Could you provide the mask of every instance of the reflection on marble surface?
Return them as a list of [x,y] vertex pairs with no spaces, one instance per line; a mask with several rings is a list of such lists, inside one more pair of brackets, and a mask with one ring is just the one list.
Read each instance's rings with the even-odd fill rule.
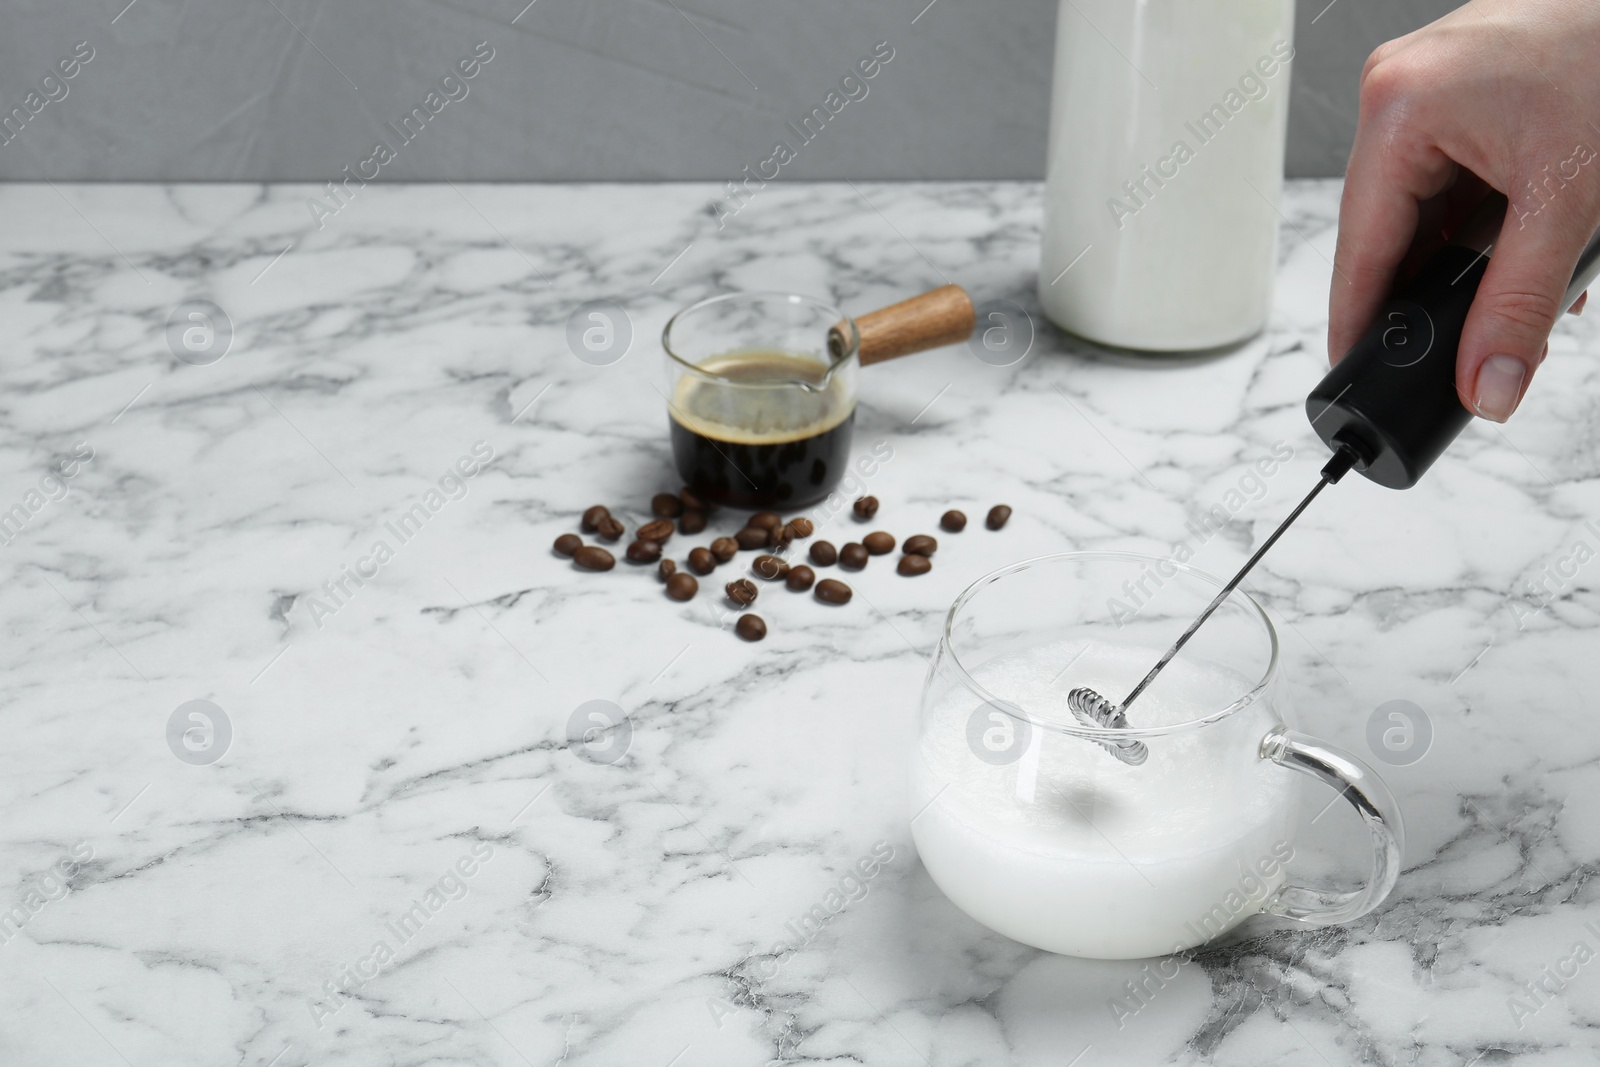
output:
[[[1433,729],[1426,757],[1383,767],[1409,820],[1408,866],[1390,903],[1348,929],[1261,925],[1152,981],[1147,963],[1096,964],[1037,953],[985,931],[948,904],[920,868],[905,825],[904,764],[916,697],[944,608],[965,584],[996,565],[1048,551],[1114,547],[1157,552],[1192,537],[1199,567],[1228,572],[1309,486],[1324,457],[1300,409],[1320,369],[1337,185],[1290,187],[1276,313],[1265,336],[1208,362],[1140,363],[1089,352],[1040,321],[1027,359],[996,368],[955,347],[866,371],[856,448],[893,451],[871,478],[883,529],[932,532],[943,509],[1013,505],[1010,526],[943,536],[934,572],[912,583],[875,564],[842,610],[769,588],[765,643],[738,642],[707,578],[696,601],[675,604],[638,568],[582,574],[548,548],[595,501],[637,524],[652,492],[673,486],[655,338],[672,310],[721,288],[794,288],[861,312],[948,280],[1030,308],[1040,216],[1036,185],[774,185],[721,231],[705,207],[713,186],[373,187],[318,231],[305,206],[312,187],[9,186],[0,191],[0,332],[5,337],[0,458],[8,726],[0,783],[6,917],[0,914],[0,1062],[8,1064],[749,1064],[769,1062],[1100,1064],[1592,1063],[1600,1049],[1600,941],[1590,878],[1600,857],[1595,565],[1600,513],[1600,381],[1591,322],[1564,324],[1522,410],[1504,429],[1475,424],[1419,488],[1402,495],[1350,478],[1304,518],[1250,581],[1280,622],[1302,726],[1366,755],[1369,717],[1386,700],[1413,701]],[[566,317],[589,299],[625,307],[634,336],[625,358],[597,367],[568,352]],[[184,300],[213,300],[232,323],[231,345],[216,362],[173,358],[167,316]],[[1354,877],[1362,843],[1353,816],[1338,807],[1319,818],[1304,877]],[[620,708],[621,759],[580,759],[567,742],[569,717],[591,700]],[[1294,456],[1235,508],[1229,495],[1250,463],[1282,443]],[[1223,533],[1196,539],[1188,524],[1219,503],[1232,515]],[[818,532],[839,541],[854,523],[837,516]],[[1145,988],[1131,1018],[1108,1006]]]

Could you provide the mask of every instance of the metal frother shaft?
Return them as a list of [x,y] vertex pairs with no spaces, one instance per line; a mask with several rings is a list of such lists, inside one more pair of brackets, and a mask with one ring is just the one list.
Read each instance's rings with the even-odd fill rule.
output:
[[1301,502],[1259,548],[1166,652],[1158,662],[1119,705],[1118,712],[1123,713],[1177,654],[1196,632],[1236,588],[1281,536],[1307,508],[1326,485],[1337,483],[1358,461],[1358,456],[1350,447],[1342,446],[1322,469],[1319,481]]

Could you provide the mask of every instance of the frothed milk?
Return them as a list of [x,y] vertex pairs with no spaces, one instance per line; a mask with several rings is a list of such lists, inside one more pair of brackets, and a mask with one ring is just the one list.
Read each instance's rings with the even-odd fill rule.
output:
[[[1259,739],[1279,722],[1277,714],[1261,700],[1215,723],[1149,739],[1149,759],[1143,766],[1126,766],[1091,741],[1034,726],[1022,758],[1001,766],[978,758],[968,740],[973,714],[989,718],[997,713],[959,685],[927,713],[911,772],[912,831],[924,865],[945,894],[974,919],[1021,942],[1064,954],[1111,959],[1156,956],[1200,944],[1257,912],[1284,880],[1298,795],[1298,776],[1256,756]],[[1087,647],[1059,643],[998,656],[970,673],[990,693],[1050,721],[1072,723],[1066,701],[1069,689],[1085,684],[1118,701],[1148,669],[1160,650],[1095,644]],[[1179,657],[1129,711],[1131,727],[1175,725],[1220,710],[1252,684],[1232,671]]]

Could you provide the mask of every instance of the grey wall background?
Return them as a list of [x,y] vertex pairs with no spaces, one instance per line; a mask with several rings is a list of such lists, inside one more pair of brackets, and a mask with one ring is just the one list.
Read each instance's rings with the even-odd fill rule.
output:
[[[96,57],[0,151],[0,177],[16,179],[328,180],[368,155],[385,122],[397,122],[480,40],[496,51],[464,100],[448,104],[383,173],[384,178],[482,180],[726,179],[769,155],[787,120],[799,121],[881,39],[897,51],[864,100],[850,104],[784,173],[795,178],[1038,178],[1043,172],[1057,0],[913,0],[769,2],[750,0],[534,0],[385,0],[54,0],[9,0],[0,42],[0,112],[10,112],[78,41],[90,42]],[[1294,177],[1341,174],[1353,132],[1359,70],[1371,49],[1450,10],[1454,0],[1304,0],[1299,7],[1288,167]]]

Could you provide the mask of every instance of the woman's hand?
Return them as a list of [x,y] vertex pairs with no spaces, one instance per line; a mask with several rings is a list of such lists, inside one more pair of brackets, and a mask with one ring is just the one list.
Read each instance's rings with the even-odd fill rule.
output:
[[1476,0],[1428,26],[1382,46],[1368,60],[1362,77],[1359,122],[1344,189],[1330,306],[1329,353],[1337,362],[1370,323],[1399,273],[1442,243],[1441,231],[1459,222],[1490,187],[1505,194],[1511,206],[1465,327],[1457,358],[1457,391],[1464,406],[1485,418],[1504,422],[1514,411],[1543,355],[1579,254],[1600,223],[1600,0]]

